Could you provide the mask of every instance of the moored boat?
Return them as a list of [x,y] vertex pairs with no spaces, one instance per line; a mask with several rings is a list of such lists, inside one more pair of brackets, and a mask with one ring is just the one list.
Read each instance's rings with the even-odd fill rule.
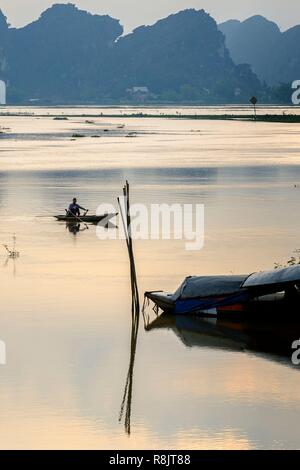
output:
[[162,291],[145,292],[145,297],[150,300],[163,311],[179,315],[194,313],[204,316],[217,316],[223,314],[236,314],[259,308],[262,304],[266,308],[272,308],[277,305],[288,307],[300,304],[299,288],[300,284],[300,265],[248,275],[234,276],[195,276],[186,278],[174,294],[169,294]]

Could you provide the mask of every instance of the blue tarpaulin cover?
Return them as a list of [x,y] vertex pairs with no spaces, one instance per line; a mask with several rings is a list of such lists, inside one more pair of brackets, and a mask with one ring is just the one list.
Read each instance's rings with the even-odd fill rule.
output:
[[233,294],[239,291],[242,285],[249,276],[243,275],[226,275],[224,276],[193,276],[186,278],[177,291],[173,294],[172,298],[173,300],[182,299],[188,299],[218,296]]
[[276,269],[269,271],[255,273],[247,277],[247,278],[243,283],[242,287],[249,288],[253,287],[257,287],[271,285],[278,285],[288,283],[296,282],[300,282],[300,265],[296,265],[286,268]]
[[215,297],[211,298],[177,299],[175,303],[175,309],[174,313],[179,315],[184,314],[195,311],[204,310],[208,310],[236,304],[243,303],[249,300],[250,296],[248,290],[240,290],[240,291],[222,298],[217,298]]

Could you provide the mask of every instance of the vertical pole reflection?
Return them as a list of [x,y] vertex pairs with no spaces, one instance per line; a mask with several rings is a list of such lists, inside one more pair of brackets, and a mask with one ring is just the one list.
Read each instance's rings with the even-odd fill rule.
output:
[[140,306],[136,272],[131,231],[130,204],[129,192],[129,184],[127,180],[123,189],[123,193],[125,201],[125,214],[123,211],[123,207],[119,199],[118,200],[125,235],[130,264],[131,290],[132,299],[131,310],[131,331],[130,354],[129,366],[125,386],[119,418],[120,423],[124,418],[125,431],[129,436],[131,432],[131,421],[132,399],[133,390],[134,368],[137,345],[139,327],[140,311]]

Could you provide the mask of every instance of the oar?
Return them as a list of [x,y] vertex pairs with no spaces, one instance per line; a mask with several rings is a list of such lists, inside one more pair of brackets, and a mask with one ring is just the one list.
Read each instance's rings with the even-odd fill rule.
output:
[[[88,225],[78,216],[71,212],[69,212],[66,210],[67,215],[69,214],[67,213],[71,213],[73,217],[74,217],[78,220],[85,225],[86,229],[89,229]],[[85,212],[85,213],[86,214],[88,211]]]

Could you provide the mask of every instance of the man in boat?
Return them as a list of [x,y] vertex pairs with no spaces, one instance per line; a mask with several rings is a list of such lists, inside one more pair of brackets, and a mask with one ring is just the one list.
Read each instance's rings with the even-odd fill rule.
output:
[[88,210],[82,207],[77,203],[77,199],[75,198],[73,198],[73,202],[69,205],[68,212],[68,216],[75,216],[80,217],[80,210],[81,210],[85,211],[85,215],[88,211]]

